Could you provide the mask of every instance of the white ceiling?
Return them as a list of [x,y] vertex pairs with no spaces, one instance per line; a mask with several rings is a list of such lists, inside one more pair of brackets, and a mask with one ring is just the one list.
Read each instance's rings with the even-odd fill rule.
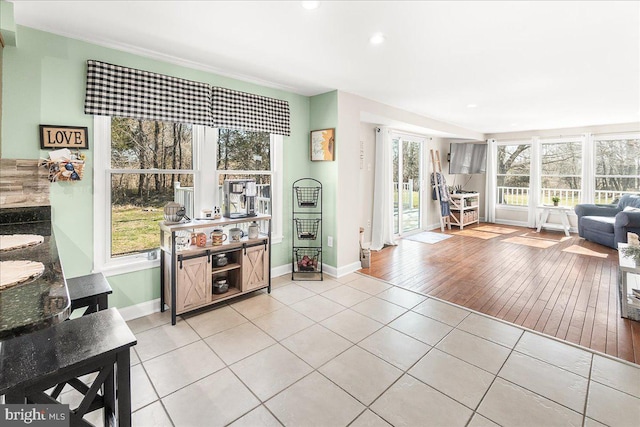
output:
[[[337,89],[483,133],[636,122],[640,121],[640,1],[513,2],[323,1],[317,10],[304,10],[299,1],[256,1],[252,2],[202,1],[14,1],[15,23],[122,49],[308,95]],[[376,47],[368,43],[369,36],[378,31],[385,33],[386,42]]]

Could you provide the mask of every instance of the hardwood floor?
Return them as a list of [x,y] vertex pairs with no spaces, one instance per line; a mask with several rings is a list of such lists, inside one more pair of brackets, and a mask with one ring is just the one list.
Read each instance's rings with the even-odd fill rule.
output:
[[582,239],[573,234],[567,238],[561,232],[545,231],[539,233],[527,228],[482,224],[468,229],[445,231],[453,236],[433,245],[405,239],[398,240],[398,246],[385,248],[371,254],[371,267],[359,271],[397,285],[423,293],[577,344],[636,363],[640,365],[640,322],[621,318],[617,290],[618,251]]

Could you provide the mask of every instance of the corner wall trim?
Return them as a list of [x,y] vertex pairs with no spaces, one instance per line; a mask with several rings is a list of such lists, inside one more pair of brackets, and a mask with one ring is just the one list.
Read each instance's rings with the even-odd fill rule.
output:
[[160,311],[160,298],[148,301],[118,309],[121,315],[125,321],[128,321],[137,318],[149,315]]

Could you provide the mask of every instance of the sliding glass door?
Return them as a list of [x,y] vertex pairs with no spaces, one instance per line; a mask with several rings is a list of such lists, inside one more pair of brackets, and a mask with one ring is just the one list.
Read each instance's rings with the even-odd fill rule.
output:
[[394,195],[394,233],[399,235],[421,229],[421,205],[422,149],[424,140],[409,136],[396,134],[392,136]]

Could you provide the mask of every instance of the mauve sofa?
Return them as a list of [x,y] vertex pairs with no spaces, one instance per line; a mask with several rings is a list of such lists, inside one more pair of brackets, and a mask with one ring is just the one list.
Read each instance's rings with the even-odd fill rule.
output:
[[578,218],[578,228],[579,236],[594,242],[617,249],[618,243],[622,242],[627,243],[627,232],[632,232],[640,235],[640,194],[626,194],[622,196],[617,204],[608,205],[580,204],[576,205],[575,212]]

